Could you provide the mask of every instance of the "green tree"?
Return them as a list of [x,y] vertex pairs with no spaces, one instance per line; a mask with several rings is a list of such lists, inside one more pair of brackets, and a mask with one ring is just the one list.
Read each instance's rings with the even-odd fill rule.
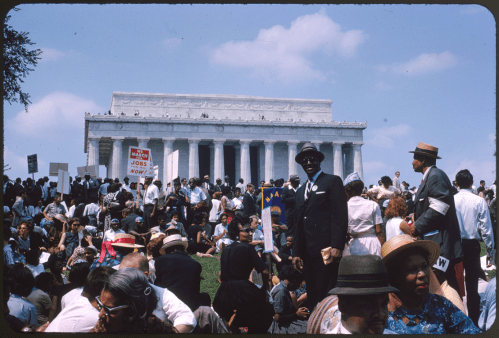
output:
[[[7,24],[11,16],[7,15],[4,24],[4,40],[3,49],[4,67],[3,71],[4,75],[3,98],[11,104],[14,102],[19,102],[25,106],[26,113],[28,110],[28,105],[32,102],[29,100],[30,95],[21,90],[21,84],[30,71],[35,70],[30,67],[36,67],[37,63],[40,58],[38,57],[42,52],[40,49],[28,50],[29,46],[36,44],[28,38],[28,32],[18,32],[11,26]],[[18,8],[14,8],[13,11],[18,11]]]

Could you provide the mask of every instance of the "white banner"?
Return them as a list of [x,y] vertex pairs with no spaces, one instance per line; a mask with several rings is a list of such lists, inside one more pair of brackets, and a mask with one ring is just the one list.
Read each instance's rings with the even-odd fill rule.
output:
[[272,233],[272,223],[270,206],[265,208],[262,211],[262,225],[264,236],[264,253],[267,253],[275,251],[274,250],[273,238]]
[[88,165],[90,166],[77,167],[77,174],[83,179],[85,175],[86,172],[90,172],[92,178],[93,177],[97,177],[97,172],[98,166],[96,165]]
[[179,150],[176,150],[168,155],[167,159],[167,163],[171,164],[169,169],[170,169],[167,173],[167,177],[164,183],[164,184],[166,188],[167,183],[173,183],[172,180],[178,177]]
[[138,176],[155,175],[154,168],[152,162],[152,152],[150,148],[145,148],[133,146],[130,146],[127,156],[128,160],[127,171],[126,176]]
[[58,177],[57,192],[60,193],[62,192],[64,194],[69,195],[70,188],[69,183],[69,173],[70,172],[59,169],[58,172]]

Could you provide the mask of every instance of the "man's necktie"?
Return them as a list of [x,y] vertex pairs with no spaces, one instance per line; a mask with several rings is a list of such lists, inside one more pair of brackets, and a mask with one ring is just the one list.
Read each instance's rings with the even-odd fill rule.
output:
[[310,180],[308,180],[306,185],[305,192],[305,196],[304,194],[305,200],[308,200],[308,196],[311,190],[311,188],[312,184]]

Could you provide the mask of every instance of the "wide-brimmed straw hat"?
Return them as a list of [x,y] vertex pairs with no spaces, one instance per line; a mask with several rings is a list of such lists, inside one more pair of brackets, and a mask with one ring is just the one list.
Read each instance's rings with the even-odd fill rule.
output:
[[409,151],[409,153],[413,153],[423,155],[428,157],[437,159],[441,159],[442,158],[438,156],[438,148],[431,145],[425,143],[419,142],[415,150],[416,151]]
[[180,234],[176,234],[168,236],[163,240],[163,245],[160,250],[159,249],[160,254],[164,255],[166,249],[173,246],[180,245],[184,246],[184,248],[187,248],[188,244],[187,239],[182,237]]
[[386,266],[388,266],[394,259],[398,258],[403,260],[407,257],[403,253],[403,251],[416,247],[420,248],[427,252],[428,256],[428,265],[433,266],[437,260],[440,254],[440,248],[438,244],[430,240],[417,240],[411,236],[406,234],[402,235],[398,235],[392,238],[383,244],[381,251],[381,255]]
[[140,248],[144,247],[143,245],[135,244],[135,236],[133,235],[122,233],[117,233],[119,234],[115,234],[115,239],[111,242],[112,246],[122,247],[133,248]]
[[359,295],[357,296],[391,293],[399,292],[399,290],[389,285],[388,277],[385,266],[381,258],[376,255],[350,255],[342,258],[339,265],[336,287],[332,289],[327,293],[330,295]]
[[325,156],[322,152],[318,151],[315,145],[311,143],[305,143],[302,148],[300,152],[300,153],[297,154],[294,161],[300,164],[305,156],[314,156],[318,158],[320,163],[324,160]]

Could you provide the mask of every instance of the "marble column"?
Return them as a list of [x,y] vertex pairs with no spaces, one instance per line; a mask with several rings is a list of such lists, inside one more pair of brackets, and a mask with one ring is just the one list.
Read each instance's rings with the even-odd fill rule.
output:
[[[176,138],[172,138],[167,137],[163,138],[162,137],[163,144],[164,142],[163,167],[163,186],[165,190],[167,186],[167,183],[172,182],[175,177],[171,177],[172,173],[172,165],[171,161],[168,161],[168,157],[173,151],[173,143],[175,139]],[[173,188],[173,183],[172,186]]]
[[239,141],[241,149],[240,158],[240,167],[241,173],[240,177],[243,178],[245,187],[248,183],[252,182],[251,181],[251,176],[250,153],[250,146],[251,140],[241,140]]
[[235,184],[238,184],[239,182],[239,178],[241,178],[240,163],[241,165],[241,148],[239,144],[235,144],[234,146],[235,152]]
[[138,142],[138,146],[143,148],[147,148],[148,147],[147,145],[150,139],[149,137],[138,137],[137,140]]
[[89,137],[88,140],[88,165],[90,166],[95,165],[96,167],[96,177],[99,177],[99,145],[100,137]]
[[343,175],[342,179],[343,179],[351,173],[353,172],[353,152],[352,145],[351,143],[347,143],[343,146],[344,160],[344,168]]
[[353,168],[355,172],[357,172],[360,177],[362,181],[364,181],[363,174],[362,155],[361,150],[361,146],[365,143],[361,142],[353,142]]
[[122,144],[125,138],[126,137],[110,137],[113,141],[113,150],[112,154],[113,158],[112,167],[112,177],[110,177],[114,179],[117,178],[121,178],[122,156]]
[[334,171],[334,175],[336,175],[343,179],[343,157],[342,146],[345,142],[335,142],[337,141],[333,142],[333,157]]
[[297,154],[297,146],[299,142],[294,140],[292,141],[287,141],[288,147],[288,178],[292,175],[297,175],[298,173],[298,167],[296,161],[295,163],[295,158]]
[[218,178],[214,176],[214,145],[212,144],[209,145],[210,153],[210,180],[212,184],[216,184],[216,179]]
[[201,139],[188,139],[189,147],[189,177],[188,179],[195,177],[199,178],[199,143]]
[[274,173],[274,145],[276,141],[264,141],[265,147],[265,181],[270,183],[270,179],[273,179]]
[[224,144],[226,140],[224,139],[215,139],[213,140],[214,148],[214,175],[218,178],[219,176],[222,180],[223,183],[224,181]]

